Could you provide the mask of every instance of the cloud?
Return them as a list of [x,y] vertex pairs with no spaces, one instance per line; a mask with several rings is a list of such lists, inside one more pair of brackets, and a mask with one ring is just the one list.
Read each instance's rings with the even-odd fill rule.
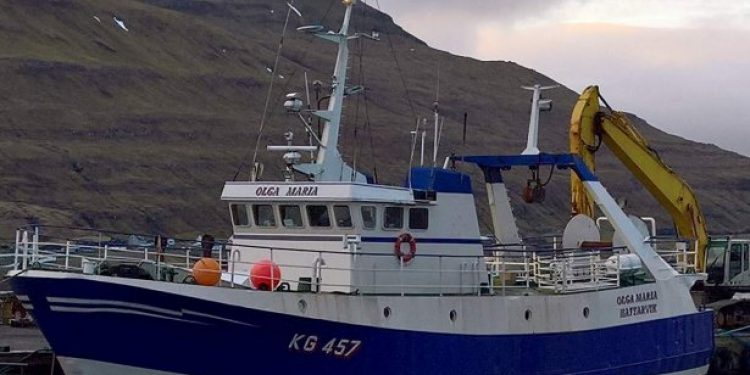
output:
[[637,113],[660,129],[692,139],[711,143],[750,155],[750,144],[741,140],[750,138],[750,113],[741,110],[749,86],[750,46],[750,1],[715,0],[711,2],[695,0],[629,1],[601,0],[510,1],[380,0],[381,7],[408,31],[435,47],[457,54],[488,60],[510,60],[539,71],[578,91],[590,84],[599,84],[610,103],[620,109]]
[[620,109],[636,113],[659,128],[691,139],[714,143],[750,155],[750,146],[738,140],[738,134],[745,138],[750,137],[750,112],[738,111],[750,85],[750,74],[745,73],[750,63],[750,50],[736,47],[750,44],[750,31],[725,30],[677,29],[643,28],[595,24],[577,25],[554,25],[530,28],[509,32],[490,28],[478,30],[474,55],[480,58],[512,60],[545,73],[578,92],[590,84],[598,84],[610,103]]
[[[449,0],[378,0],[382,10],[396,19],[404,19],[427,18],[443,14],[456,16],[450,24],[433,24],[437,28],[452,28],[464,22],[474,22],[478,19],[484,20],[503,21],[513,22],[531,17],[533,18],[545,15],[559,5],[571,2],[573,0],[488,0],[484,1],[476,0],[467,0],[463,1]],[[378,6],[375,2],[369,0],[368,4]],[[462,15],[471,15],[471,18],[461,18]]]
[[695,0],[663,0],[659,1],[645,0],[630,0],[626,1],[612,0],[580,0],[566,2],[560,11],[562,22],[571,23],[599,23],[603,22],[621,25],[641,27],[680,28],[702,28],[709,27],[732,28],[750,28],[747,21],[750,20],[750,3],[745,1],[727,0],[715,0],[711,1]]
[[424,40],[432,46],[459,55],[470,56],[473,52],[472,34],[467,34],[466,30],[472,30],[474,26],[490,23],[497,23],[509,26],[543,16],[554,9],[555,4],[562,4],[571,0],[527,0],[523,1],[509,0],[490,0],[486,1],[470,0],[463,1],[447,0],[380,0],[376,2],[369,0],[368,4],[375,7],[380,6],[380,10],[392,16],[396,22],[409,32]]
[[370,0],[369,5],[381,5],[381,10],[402,21],[408,26],[416,20],[428,20],[439,15],[454,15],[453,21],[449,23],[431,22],[434,29],[453,29],[469,24],[491,22],[509,28],[521,25],[536,25],[554,23],[606,23],[638,27],[697,28],[713,27],[750,29],[750,2],[733,0],[659,0],[527,0],[523,1],[513,0],[378,0],[374,2]]

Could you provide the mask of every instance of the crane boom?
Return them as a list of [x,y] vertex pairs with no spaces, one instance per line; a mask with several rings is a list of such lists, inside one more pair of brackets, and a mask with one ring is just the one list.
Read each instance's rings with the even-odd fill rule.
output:
[[[605,111],[600,108],[600,96],[598,86],[589,86],[579,97],[572,113],[569,136],[571,153],[580,155],[590,170],[595,170],[595,154],[601,143],[605,144],[672,217],[679,237],[693,239],[696,243],[696,272],[705,272],[705,253],[709,240],[704,217],[694,193],[687,183],[661,160],[658,154],[650,147],[648,142],[634,127],[624,113],[611,110]],[[571,173],[571,203],[573,214],[583,214],[594,217],[594,205],[576,174]]]

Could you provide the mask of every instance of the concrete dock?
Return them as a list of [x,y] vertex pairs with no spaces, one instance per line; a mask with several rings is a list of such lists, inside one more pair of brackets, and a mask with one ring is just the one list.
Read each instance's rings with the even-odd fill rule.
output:
[[49,345],[39,329],[35,327],[13,327],[5,325],[0,325],[0,348],[7,347],[12,351],[34,351],[42,349],[48,349]]

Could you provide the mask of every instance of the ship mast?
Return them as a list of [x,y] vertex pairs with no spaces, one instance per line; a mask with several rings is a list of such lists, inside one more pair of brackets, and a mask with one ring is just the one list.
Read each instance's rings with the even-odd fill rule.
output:
[[327,109],[325,110],[312,111],[312,114],[322,119],[324,123],[322,134],[314,163],[299,164],[294,166],[296,170],[309,176],[316,181],[341,181],[366,182],[366,177],[362,174],[355,171],[344,162],[338,148],[338,146],[344,97],[355,92],[348,93],[346,85],[349,53],[348,40],[364,37],[371,39],[377,39],[376,35],[357,34],[353,35],[348,34],[352,10],[357,0],[343,0],[346,10],[342,26],[338,32],[330,31],[324,32],[320,26],[305,26],[298,29],[309,32],[318,37],[337,44],[338,50],[332,81],[332,90]]
[[532,103],[530,115],[529,129],[528,133],[526,149],[521,153],[524,155],[537,155],[541,153],[538,147],[539,119],[539,111],[550,111],[552,107],[552,101],[549,99],[542,99],[541,96],[542,91],[560,87],[557,85],[543,86],[536,84],[533,86],[522,86],[523,89],[533,91]]

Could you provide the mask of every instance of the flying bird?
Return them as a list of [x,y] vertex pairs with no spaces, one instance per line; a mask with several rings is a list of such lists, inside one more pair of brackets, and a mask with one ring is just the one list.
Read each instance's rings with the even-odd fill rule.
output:
[[122,29],[126,31],[126,32],[129,31],[124,22],[115,16],[116,17],[113,17],[114,22]]

